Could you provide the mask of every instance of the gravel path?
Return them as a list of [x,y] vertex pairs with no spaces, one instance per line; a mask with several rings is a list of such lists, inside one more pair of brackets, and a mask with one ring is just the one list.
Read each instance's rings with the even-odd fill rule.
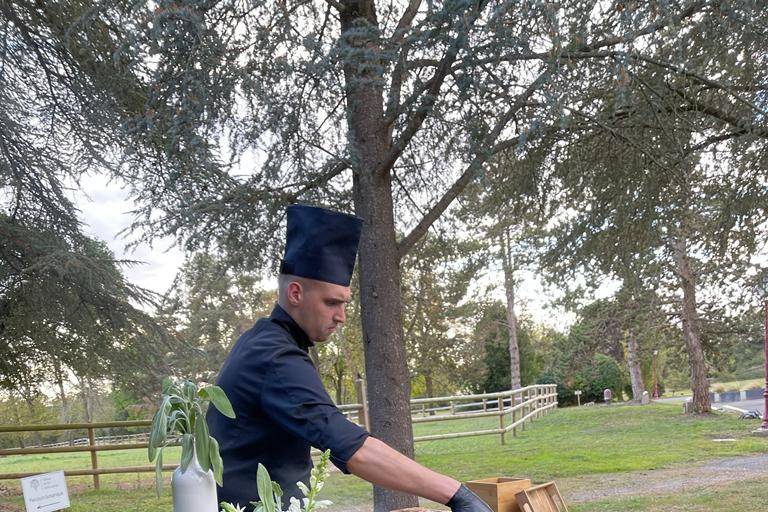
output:
[[684,490],[689,490],[745,480],[768,477],[768,454],[761,454],[731,458],[714,459],[689,466],[655,470],[603,474],[559,479],[557,485],[567,502],[581,502],[623,496],[657,494],[670,494]]

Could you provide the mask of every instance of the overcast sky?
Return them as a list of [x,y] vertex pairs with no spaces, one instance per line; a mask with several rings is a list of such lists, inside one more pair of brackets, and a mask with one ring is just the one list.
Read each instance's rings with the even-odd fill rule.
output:
[[91,236],[106,242],[118,259],[138,260],[143,263],[130,267],[123,267],[124,274],[130,282],[162,294],[168,290],[178,269],[183,262],[183,253],[171,239],[155,243],[152,248],[144,244],[130,250],[125,250],[128,243],[135,238],[130,235],[126,238],[117,234],[130,225],[132,218],[129,212],[134,209],[133,203],[128,197],[127,193],[118,182],[110,182],[103,176],[93,176],[82,179],[82,193],[76,193],[76,204],[81,211],[81,219],[85,224],[84,231]]
[[[142,244],[128,251],[126,247],[136,235],[117,235],[124,229],[130,225],[132,218],[130,213],[135,207],[121,183],[97,175],[84,178],[81,183],[82,192],[75,192],[76,204],[80,210],[86,233],[107,243],[118,259],[138,260],[142,262],[134,266],[123,268],[124,275],[132,283],[162,294],[168,290],[184,258],[183,252],[175,245],[172,239],[155,242],[152,247]],[[574,315],[567,313],[560,309],[550,307],[551,291],[545,289],[533,274],[523,275],[517,292],[518,314],[529,314],[535,322],[547,325],[561,330],[565,329],[574,321]],[[492,296],[500,300],[504,300],[503,290],[497,287]],[[490,281],[480,284],[480,288],[484,288]]]

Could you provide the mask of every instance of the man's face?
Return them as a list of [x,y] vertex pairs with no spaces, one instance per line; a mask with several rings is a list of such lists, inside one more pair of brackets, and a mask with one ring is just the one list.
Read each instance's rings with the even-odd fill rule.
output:
[[312,341],[319,342],[326,341],[335,331],[337,327],[345,321],[345,307],[350,298],[350,287],[308,279],[302,279],[300,297],[296,304],[296,320]]

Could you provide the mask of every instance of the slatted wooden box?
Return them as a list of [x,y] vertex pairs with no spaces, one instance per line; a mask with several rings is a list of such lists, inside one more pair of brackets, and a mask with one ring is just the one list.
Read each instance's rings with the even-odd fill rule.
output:
[[516,500],[521,512],[568,512],[566,505],[554,482],[549,482],[544,484],[528,488],[521,491],[516,495]]
[[467,482],[465,485],[487,503],[494,512],[521,512],[515,498],[516,494],[525,489],[531,487],[531,480],[523,478],[497,477],[477,480]]

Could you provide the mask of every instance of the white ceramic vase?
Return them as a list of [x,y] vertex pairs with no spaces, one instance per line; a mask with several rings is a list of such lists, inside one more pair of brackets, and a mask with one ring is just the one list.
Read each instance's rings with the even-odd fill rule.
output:
[[171,482],[173,501],[173,512],[219,512],[217,498],[216,486],[212,470],[203,471],[198,461],[195,453],[186,471],[183,472],[180,466],[173,471]]

